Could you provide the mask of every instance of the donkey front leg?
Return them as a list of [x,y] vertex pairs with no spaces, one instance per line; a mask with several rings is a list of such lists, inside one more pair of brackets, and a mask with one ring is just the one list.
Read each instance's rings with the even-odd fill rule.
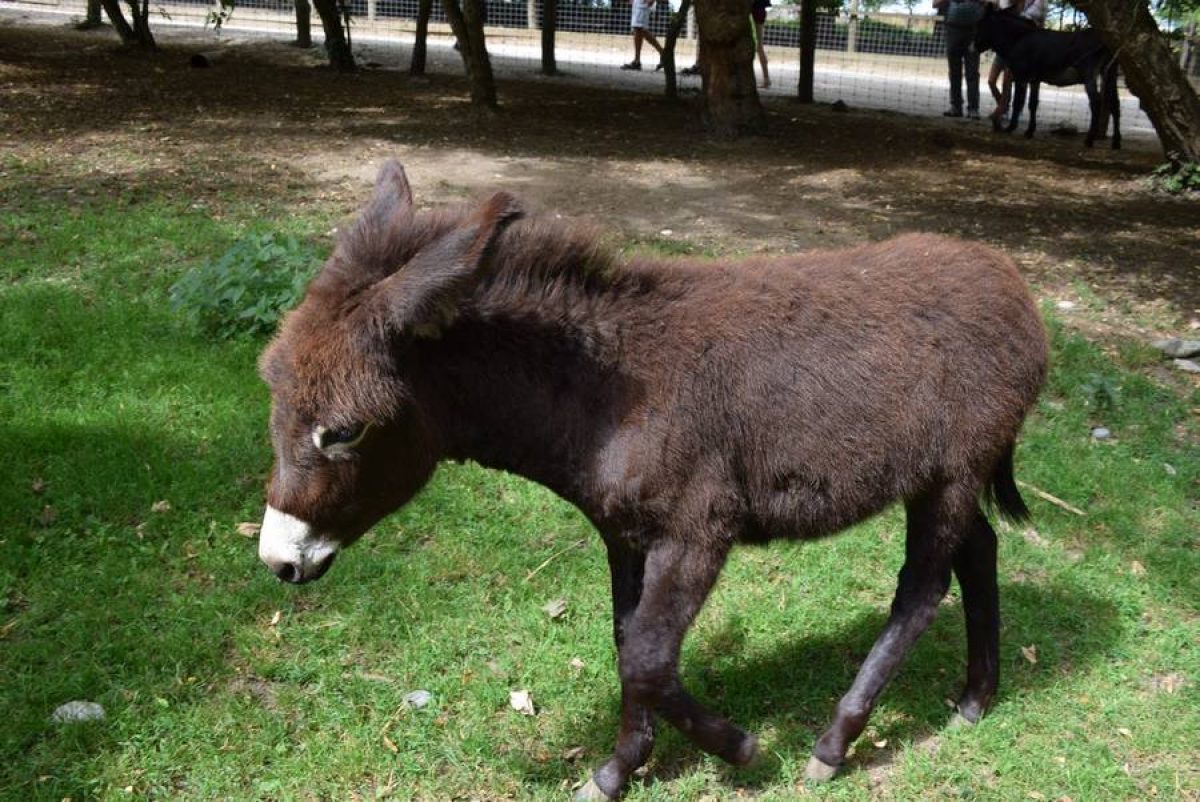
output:
[[1035,81],[1030,83],[1028,104],[1029,112],[1029,124],[1024,135],[1027,139],[1033,137],[1036,129],[1036,112],[1039,104],[1040,82]]
[[1003,129],[1005,133],[1012,133],[1017,127],[1019,123],[1019,119],[1025,105],[1029,86],[1028,81],[1019,79],[1014,74],[1013,85],[1013,94],[1008,125]]
[[[595,772],[593,778],[576,793],[576,802],[589,802],[614,798],[624,786],[630,775],[644,764],[652,751],[654,740],[654,714],[650,708],[637,702],[623,686],[620,730],[613,756]],[[620,538],[605,536],[612,586],[614,637],[618,655],[622,654],[625,635],[641,597],[645,567],[645,554],[630,548]]]
[[685,691],[678,675],[679,652],[685,633],[707,597],[728,554],[728,545],[706,548],[700,538],[690,544],[663,538],[646,555],[641,597],[624,631],[619,658],[623,706],[622,729],[613,758],[598,770],[580,793],[588,799],[616,798],[628,777],[626,760],[620,756],[628,741],[625,712],[640,706],[653,709],[702,749],[738,766],[750,763],[758,751],[755,737],[709,711]]
[[[919,637],[935,617],[938,605],[948,589],[951,569],[949,552],[960,539],[964,529],[962,513],[955,514],[951,492],[942,489],[907,503],[906,554],[888,621],[861,667],[851,688],[838,703],[833,721],[817,742],[806,770],[806,778],[818,782],[831,779],[843,761],[849,745],[861,734],[880,693]],[[977,506],[972,496],[971,507]]]

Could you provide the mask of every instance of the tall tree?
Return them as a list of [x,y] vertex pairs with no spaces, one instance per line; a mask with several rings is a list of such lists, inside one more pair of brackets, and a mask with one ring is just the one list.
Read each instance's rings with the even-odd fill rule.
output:
[[85,30],[103,26],[101,2],[99,0],[87,0],[85,18],[77,27],[79,30]]
[[1130,91],[1139,98],[1142,107],[1155,128],[1165,153],[1176,153],[1191,162],[1200,162],[1200,99],[1180,67],[1165,37],[1158,27],[1146,0],[1075,0],[1076,6],[1086,14],[1090,23],[1118,58]]
[[419,0],[414,42],[410,64],[410,74],[414,76],[423,76],[426,72],[428,27],[432,12],[433,0]]
[[748,0],[696,0],[696,14],[703,57],[701,63],[704,105],[703,116],[707,128],[718,137],[734,137],[741,133],[759,133],[765,129],[765,113],[758,97],[753,65],[755,53]]
[[463,0],[461,8],[458,0],[443,0],[443,6],[457,41],[471,88],[471,101],[476,108],[482,110],[496,109],[497,104],[496,88],[484,37],[484,10],[482,0]]
[[325,38],[325,46],[331,67],[340,72],[354,72],[356,66],[347,35],[343,28],[343,16],[337,0],[311,0],[322,22]]
[[663,52],[661,60],[663,64],[665,73],[665,95],[667,99],[674,100],[678,99],[677,65],[675,57],[677,43],[691,8],[691,0],[680,0],[678,11],[674,14],[669,24],[666,36],[663,43]]
[[149,28],[148,21],[148,2],[144,2],[140,9],[136,0],[128,0],[134,22],[133,26],[126,19],[119,0],[99,0],[105,13],[113,24],[114,29],[124,44],[137,46],[151,50],[155,48],[155,42]]
[[558,74],[555,51],[555,43],[557,23],[558,0],[543,0],[541,45],[542,51],[542,73],[548,76],[553,76]]
[[296,24],[296,37],[294,41],[295,47],[308,48],[312,46],[311,31],[311,6],[309,0],[294,0],[294,5]]
[[800,47],[800,65],[798,85],[798,100],[802,103],[814,103],[815,63],[816,37],[817,0],[802,0],[801,10]]

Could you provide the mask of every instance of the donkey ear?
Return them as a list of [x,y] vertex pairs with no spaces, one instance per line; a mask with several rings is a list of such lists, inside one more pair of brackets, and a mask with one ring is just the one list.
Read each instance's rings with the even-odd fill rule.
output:
[[370,312],[390,332],[419,337],[437,337],[455,319],[461,301],[472,289],[479,271],[486,261],[492,245],[505,226],[523,215],[518,201],[509,193],[501,192],[494,195],[462,222],[423,248],[404,266],[370,290]]
[[379,204],[389,206],[397,211],[404,210],[411,210],[413,199],[411,188],[403,168],[395,159],[389,159],[381,167],[377,176],[374,198],[371,205]]
[[388,160],[381,167],[377,176],[374,194],[352,224],[341,232],[331,258],[311,286],[328,289],[342,296],[371,285],[392,272],[397,261],[396,246],[402,240],[400,234],[411,221],[414,213],[412,192],[403,168],[394,160]]

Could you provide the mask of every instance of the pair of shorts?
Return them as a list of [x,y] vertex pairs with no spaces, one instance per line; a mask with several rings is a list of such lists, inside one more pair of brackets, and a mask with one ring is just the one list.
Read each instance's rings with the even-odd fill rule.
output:
[[757,6],[751,8],[751,16],[754,22],[759,25],[765,24],[767,13],[765,6],[761,7]]
[[653,9],[653,2],[643,2],[643,0],[632,0],[631,5],[631,18],[630,25],[631,29],[647,29],[649,25],[650,16]]

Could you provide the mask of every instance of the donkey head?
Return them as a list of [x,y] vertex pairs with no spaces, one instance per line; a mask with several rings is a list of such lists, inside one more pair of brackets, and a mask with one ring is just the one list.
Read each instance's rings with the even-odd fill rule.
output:
[[460,303],[471,290],[502,227],[521,214],[514,198],[500,192],[464,216],[427,218],[414,216],[411,191],[402,167],[390,161],[380,170],[374,197],[338,243],[328,262],[310,285],[300,306],[289,314],[260,361],[260,371],[272,394],[270,433],[275,455],[259,544],[259,556],[281,580],[297,583],[316,579],[326,571],[337,552],[414,495],[429,478],[440,455],[439,438],[413,372],[421,339],[438,336],[453,321]]

